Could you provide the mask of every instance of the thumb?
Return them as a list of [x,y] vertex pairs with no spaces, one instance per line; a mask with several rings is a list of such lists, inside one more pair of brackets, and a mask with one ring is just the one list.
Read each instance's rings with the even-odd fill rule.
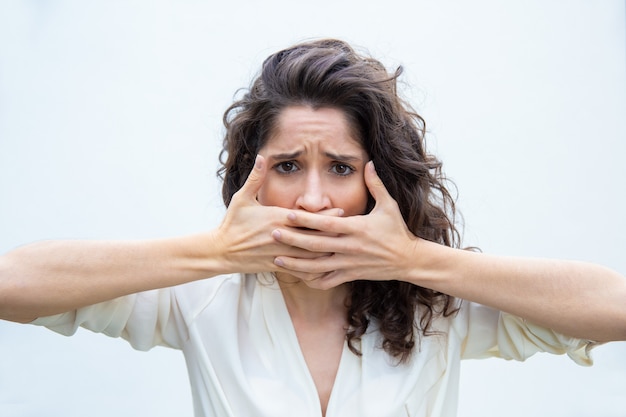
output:
[[373,161],[369,161],[366,166],[364,177],[365,182],[368,189],[370,193],[376,202],[376,206],[386,201],[392,199],[386,188],[384,184],[376,172]]
[[238,193],[245,199],[256,200],[257,195],[264,181],[266,174],[266,163],[264,157],[260,155],[256,155],[255,163],[244,184]]

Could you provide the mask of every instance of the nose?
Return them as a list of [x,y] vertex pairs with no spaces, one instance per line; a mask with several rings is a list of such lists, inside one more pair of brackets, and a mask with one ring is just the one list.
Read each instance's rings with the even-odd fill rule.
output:
[[308,172],[304,179],[305,179],[296,202],[297,208],[308,211],[313,213],[332,208],[332,205],[328,193],[329,190],[325,187],[319,172],[313,170]]

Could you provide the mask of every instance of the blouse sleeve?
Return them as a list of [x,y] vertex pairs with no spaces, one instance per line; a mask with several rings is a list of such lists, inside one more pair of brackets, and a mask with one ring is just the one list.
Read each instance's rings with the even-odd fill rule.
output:
[[129,341],[134,348],[140,350],[147,350],[157,345],[180,348],[186,337],[184,324],[177,300],[175,288],[167,288],[133,294],[64,313],[36,319],[32,324],[44,326],[63,335],[71,336],[81,327],[113,337],[121,337]]
[[592,348],[598,344],[592,341],[578,339],[564,335],[547,328],[536,325],[522,318],[471,302],[464,301],[461,309],[453,324],[462,340],[462,347],[461,354],[463,359],[497,357],[522,361],[539,352],[545,352],[555,354],[566,354],[579,365],[590,366],[593,362],[590,352]]

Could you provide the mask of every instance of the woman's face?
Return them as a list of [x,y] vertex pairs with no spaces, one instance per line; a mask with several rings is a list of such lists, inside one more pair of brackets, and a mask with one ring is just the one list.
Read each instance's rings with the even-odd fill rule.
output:
[[278,117],[275,129],[259,152],[266,160],[268,167],[267,175],[258,195],[258,200],[262,205],[304,210],[315,213],[334,208],[342,208],[346,216],[365,214],[368,198],[368,192],[363,175],[365,165],[369,159],[365,151],[358,141],[343,112],[334,108],[320,108],[315,110],[307,106],[292,106],[284,109]]

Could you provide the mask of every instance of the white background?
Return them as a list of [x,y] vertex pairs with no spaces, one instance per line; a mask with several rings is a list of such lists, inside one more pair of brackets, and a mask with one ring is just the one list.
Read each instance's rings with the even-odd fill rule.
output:
[[[442,157],[446,171],[459,187],[459,204],[466,221],[465,245],[477,245],[488,253],[580,259],[604,264],[625,274],[626,150],[626,14],[624,1],[403,1],[323,0],[307,4],[280,0],[212,2],[30,1],[0,3],[0,253],[30,241],[51,238],[151,238],[192,233],[216,227],[223,213],[219,185],[214,174],[221,138],[221,116],[238,88],[247,86],[266,55],[308,37],[339,37],[366,48],[391,68],[405,66],[406,95],[428,122],[430,150]],[[82,416],[192,416],[191,399],[181,353],[158,347],[147,353],[133,351],[125,342],[82,331],[70,339],[37,327],[0,322],[0,417]],[[605,345],[595,350],[596,366],[581,368],[564,357],[539,355],[521,364],[495,360],[465,362],[461,386],[460,417],[482,416],[626,417],[626,342]]]

